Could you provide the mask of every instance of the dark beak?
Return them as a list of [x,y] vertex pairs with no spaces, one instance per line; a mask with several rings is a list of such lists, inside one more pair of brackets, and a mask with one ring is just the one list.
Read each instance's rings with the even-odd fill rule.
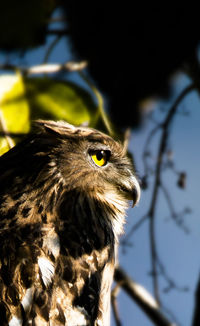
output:
[[138,182],[138,187],[134,187],[132,191],[132,198],[133,202],[132,207],[136,206],[138,203],[140,199],[140,195],[141,193],[139,184]]
[[126,187],[124,184],[119,186],[120,189],[125,195],[128,200],[132,200],[133,202],[133,203],[132,207],[136,206],[138,203],[140,199],[140,196],[141,192],[139,183],[135,176],[132,175],[130,179],[129,180],[129,184],[126,184]]
[[140,192],[140,187],[139,183],[135,177],[134,178],[132,190],[132,197],[133,203],[132,207],[136,206],[139,203],[141,191]]

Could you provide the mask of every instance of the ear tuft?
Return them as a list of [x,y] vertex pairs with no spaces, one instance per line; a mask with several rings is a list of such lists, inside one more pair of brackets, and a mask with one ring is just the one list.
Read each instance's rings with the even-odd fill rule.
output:
[[57,121],[57,122],[49,120],[37,120],[33,122],[33,128],[38,132],[43,132],[57,134],[61,134],[66,133],[70,131],[73,131],[77,128],[72,125],[64,121]]

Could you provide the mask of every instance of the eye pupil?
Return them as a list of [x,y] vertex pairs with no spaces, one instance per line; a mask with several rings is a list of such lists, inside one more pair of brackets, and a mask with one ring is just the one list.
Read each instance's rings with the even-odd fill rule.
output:
[[99,159],[99,161],[104,158],[104,151],[98,151],[96,155],[98,161]]

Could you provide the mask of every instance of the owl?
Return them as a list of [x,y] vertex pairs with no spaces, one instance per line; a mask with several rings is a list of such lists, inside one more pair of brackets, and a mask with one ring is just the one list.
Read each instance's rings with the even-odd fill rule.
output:
[[0,324],[12,326],[30,325],[39,326],[82,326],[86,325],[105,326],[109,325],[110,293],[115,263],[118,239],[123,230],[126,209],[130,200],[136,205],[140,196],[140,187],[130,161],[127,157],[123,146],[108,136],[94,129],[83,127],[76,127],[65,122],[37,121],[34,130],[20,143],[0,158]]

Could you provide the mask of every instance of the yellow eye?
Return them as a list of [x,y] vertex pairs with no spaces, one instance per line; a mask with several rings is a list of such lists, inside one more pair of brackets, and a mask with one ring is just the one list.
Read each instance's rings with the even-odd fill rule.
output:
[[106,165],[109,157],[108,152],[109,154],[109,151],[99,150],[100,151],[96,151],[91,154],[92,159],[97,166],[101,167]]

